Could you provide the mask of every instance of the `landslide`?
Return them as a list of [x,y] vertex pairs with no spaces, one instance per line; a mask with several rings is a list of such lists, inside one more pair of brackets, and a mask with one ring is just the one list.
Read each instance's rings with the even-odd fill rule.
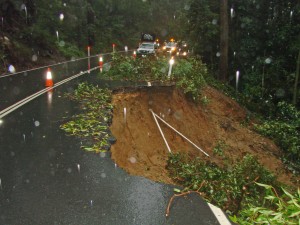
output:
[[[206,99],[206,103],[204,102],[196,104],[188,99],[185,94],[174,87],[163,87],[154,86],[137,89],[124,89],[114,92],[112,102],[114,106],[113,121],[110,128],[117,141],[111,148],[112,158],[118,166],[122,168],[131,174],[145,177],[157,181],[172,184],[173,182],[169,177],[165,167],[167,162],[168,154],[167,148],[159,131],[152,114],[148,109],[151,109],[168,123],[210,155],[209,158],[160,121],[159,123],[173,153],[182,152],[186,152],[196,157],[197,156],[215,163],[220,166],[224,166],[224,157],[233,161],[239,161],[247,154],[251,154],[257,156],[259,162],[272,172],[278,176],[278,180],[288,185],[299,185],[299,178],[295,178],[285,167],[280,159],[281,151],[272,141],[256,133],[252,128],[251,122],[246,126],[247,111],[230,98],[211,87],[207,87],[202,90],[202,96]],[[222,149],[223,157],[213,153],[214,148],[220,144],[222,142]],[[126,117],[123,115],[126,110]]]

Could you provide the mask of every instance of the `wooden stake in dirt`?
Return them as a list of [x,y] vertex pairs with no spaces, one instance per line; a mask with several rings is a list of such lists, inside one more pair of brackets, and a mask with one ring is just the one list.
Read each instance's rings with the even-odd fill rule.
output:
[[[173,127],[169,124],[156,114],[154,113],[152,109],[149,110],[151,111],[158,126],[161,132],[162,133],[161,129],[157,121],[156,116],[159,119],[174,131],[190,143],[204,154],[209,157],[209,154],[208,154],[195,144],[181,133],[178,131]],[[163,137],[166,143],[167,144],[167,142],[166,142],[165,137]]]

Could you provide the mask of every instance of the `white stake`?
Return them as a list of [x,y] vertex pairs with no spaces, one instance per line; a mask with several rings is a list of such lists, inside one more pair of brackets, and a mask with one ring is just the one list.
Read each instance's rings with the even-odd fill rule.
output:
[[126,124],[126,108],[124,108],[124,124]]
[[157,115],[151,110],[153,109],[149,109],[149,112],[150,110],[152,114],[159,130],[164,141],[166,145],[169,152],[171,153],[171,150],[165,137],[157,120],[155,115]]
[[174,131],[178,134],[185,139],[195,147],[207,156],[209,157],[209,155],[199,147],[191,141],[181,133],[174,128],[165,121],[151,110],[149,111],[152,111],[153,115],[155,116],[159,119]]

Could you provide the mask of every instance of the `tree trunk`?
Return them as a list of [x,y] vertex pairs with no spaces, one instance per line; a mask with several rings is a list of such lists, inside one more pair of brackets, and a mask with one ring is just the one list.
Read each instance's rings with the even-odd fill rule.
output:
[[297,60],[296,73],[294,86],[293,97],[293,104],[296,105],[297,103],[297,97],[298,87],[297,89],[298,85],[299,78],[300,62],[300,49],[299,51]]
[[220,58],[219,77],[219,79],[224,81],[225,82],[229,81],[228,80],[228,43],[229,35],[228,28],[229,30],[228,21],[228,0],[221,0],[220,3],[220,49],[221,53]]

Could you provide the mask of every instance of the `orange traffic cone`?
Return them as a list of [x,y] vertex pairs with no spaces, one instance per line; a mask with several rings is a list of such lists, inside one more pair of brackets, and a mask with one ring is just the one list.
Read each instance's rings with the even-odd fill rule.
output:
[[53,85],[52,74],[50,70],[50,68],[48,68],[46,77],[46,81],[45,86],[48,87],[52,87]]

